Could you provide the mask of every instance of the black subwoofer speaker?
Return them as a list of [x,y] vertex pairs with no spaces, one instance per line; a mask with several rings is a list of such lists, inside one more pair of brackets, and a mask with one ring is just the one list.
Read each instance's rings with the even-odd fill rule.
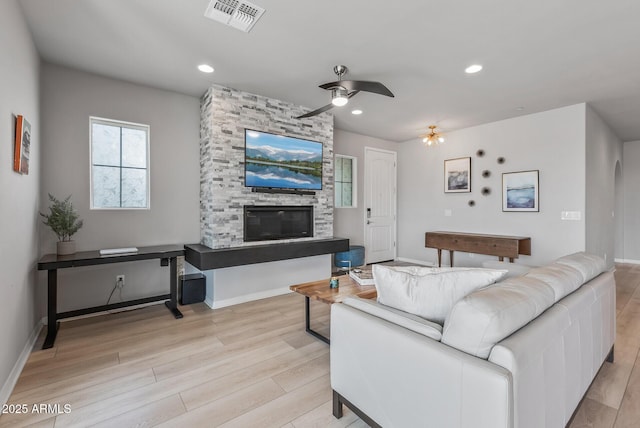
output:
[[183,275],[179,277],[180,287],[180,297],[179,301],[181,305],[186,305],[205,301],[205,277],[201,274],[190,274],[188,275]]

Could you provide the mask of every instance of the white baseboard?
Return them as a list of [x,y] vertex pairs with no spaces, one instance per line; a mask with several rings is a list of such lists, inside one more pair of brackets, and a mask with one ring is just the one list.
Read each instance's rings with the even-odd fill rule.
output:
[[245,295],[232,298],[228,299],[220,300],[213,302],[208,296],[204,302],[212,309],[217,309],[225,307],[262,299],[287,294],[291,292],[288,287],[284,287]]
[[400,257],[399,257],[395,259],[398,261],[409,263],[414,263],[414,264],[432,267],[436,266],[435,265],[435,263],[427,261],[420,260],[408,258]]
[[615,258],[614,261],[616,263],[636,264],[640,264],[640,260],[626,259],[621,259]]
[[38,338],[40,332],[44,324],[43,324],[42,320],[37,323],[13,368],[4,384],[0,390],[0,405],[3,405],[7,403],[21,373]]
[[214,304],[212,299],[208,296],[204,298],[206,299],[205,300],[204,303],[209,307],[212,309],[214,308]]

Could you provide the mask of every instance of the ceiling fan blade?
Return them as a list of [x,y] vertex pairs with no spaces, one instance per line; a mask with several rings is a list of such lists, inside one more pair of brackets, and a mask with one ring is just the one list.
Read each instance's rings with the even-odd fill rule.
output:
[[[330,109],[336,106],[332,105],[334,104],[329,104],[320,108],[300,116],[296,117],[296,119],[308,118],[309,117],[315,116],[329,110]],[[359,92],[358,90],[352,92],[347,95],[347,98],[351,98]]]
[[331,103],[315,110],[300,116],[296,117],[296,119],[299,119],[311,117],[318,115],[324,112],[329,110],[335,106]]
[[342,87],[346,89],[350,92],[355,91],[360,91],[369,92],[390,97],[394,97],[394,95],[386,86],[379,82],[369,81],[344,80],[340,81],[331,82],[318,86],[323,89],[333,89],[337,87]]

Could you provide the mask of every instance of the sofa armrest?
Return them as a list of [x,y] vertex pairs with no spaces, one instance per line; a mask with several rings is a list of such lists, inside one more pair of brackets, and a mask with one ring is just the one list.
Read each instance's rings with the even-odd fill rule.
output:
[[331,311],[331,383],[334,390],[384,428],[400,427],[441,426],[451,427],[508,428],[513,426],[512,380],[509,371],[488,361],[464,353],[393,323],[344,304],[333,304]]
[[439,341],[442,336],[442,326],[438,324],[412,314],[399,310],[387,306],[370,299],[363,299],[355,297],[351,297],[344,300],[344,304],[403,327],[432,339]]

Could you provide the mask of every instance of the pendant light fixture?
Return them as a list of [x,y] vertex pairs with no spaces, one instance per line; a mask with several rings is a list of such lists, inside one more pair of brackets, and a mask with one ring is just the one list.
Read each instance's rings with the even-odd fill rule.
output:
[[436,125],[431,125],[428,127],[430,132],[422,136],[422,142],[428,146],[437,145],[445,142],[445,139],[442,134],[436,131]]

